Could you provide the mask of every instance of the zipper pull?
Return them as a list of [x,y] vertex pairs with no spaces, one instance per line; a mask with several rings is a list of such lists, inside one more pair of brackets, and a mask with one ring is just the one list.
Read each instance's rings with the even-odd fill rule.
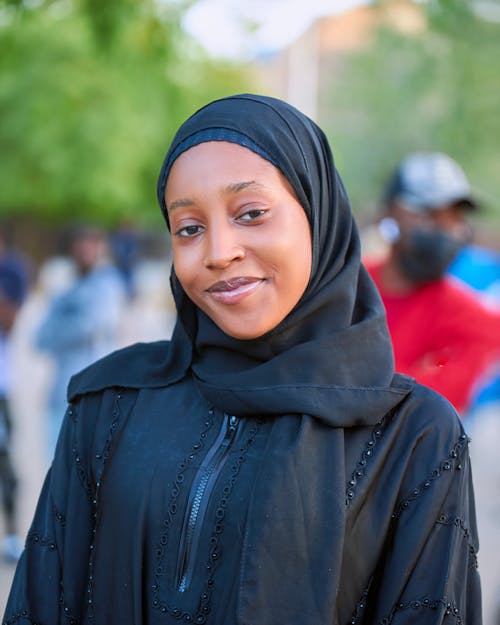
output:
[[233,415],[234,416],[230,416],[229,421],[229,430],[233,432],[235,431],[238,425],[238,419],[237,417]]

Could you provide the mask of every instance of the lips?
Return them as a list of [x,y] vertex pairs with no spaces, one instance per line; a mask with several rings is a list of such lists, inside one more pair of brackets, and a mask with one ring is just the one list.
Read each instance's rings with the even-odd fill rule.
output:
[[253,277],[238,277],[228,280],[218,281],[209,287],[207,291],[215,300],[221,303],[230,304],[238,303],[253,292],[264,283],[264,279]]

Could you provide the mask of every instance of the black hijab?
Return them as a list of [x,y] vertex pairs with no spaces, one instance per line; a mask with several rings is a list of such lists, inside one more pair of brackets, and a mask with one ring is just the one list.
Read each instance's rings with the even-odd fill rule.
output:
[[[178,320],[172,339],[176,363],[191,366],[202,392],[216,405],[227,412],[243,415],[260,414],[307,413],[332,425],[348,426],[358,423],[375,423],[386,409],[385,401],[380,407],[373,397],[378,388],[382,397],[393,377],[393,356],[383,306],[371,281],[360,262],[360,242],[345,190],[335,167],[327,139],[317,125],[293,107],[277,99],[252,95],[238,95],[213,102],[197,112],[183,124],[175,136],[162,168],[158,184],[158,198],[167,222],[164,194],[169,171],[176,158],[190,147],[209,140],[232,141],[255,151],[279,168],[291,184],[311,224],[313,247],[312,273],[308,287],[297,306],[280,325],[259,339],[242,341],[226,335],[188,299],[172,269],[171,282],[178,313]],[[353,407],[351,391],[359,389],[359,405]]]
[[180,127],[166,156],[158,182],[158,198],[168,224],[164,196],[169,170],[179,154],[204,141],[230,141],[247,147],[277,166],[289,181],[308,218],[312,234],[312,271],[308,287],[296,307],[277,327],[258,339],[242,341],[227,336],[189,300],[172,269],[171,283],[179,317],[172,337],[169,371],[191,370],[201,392],[210,402],[227,413],[273,419],[272,431],[250,503],[248,524],[243,548],[238,623],[265,625],[296,622],[299,613],[303,623],[331,623],[335,608],[343,539],[345,512],[344,428],[375,424],[408,393],[408,386],[393,380],[393,356],[383,306],[372,282],[360,262],[360,242],[344,187],[336,170],[328,141],[317,125],[293,107],[277,99],[247,94],[220,99],[199,110]]

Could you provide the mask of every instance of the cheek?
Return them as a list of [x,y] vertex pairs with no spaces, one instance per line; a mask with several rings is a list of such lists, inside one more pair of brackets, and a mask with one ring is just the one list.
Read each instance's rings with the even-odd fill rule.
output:
[[172,249],[173,253],[173,265],[175,273],[186,293],[191,289],[194,282],[199,274],[199,265],[196,256],[192,250],[174,244]]
[[294,236],[289,244],[287,249],[283,251],[282,255],[285,261],[289,263],[290,271],[293,275],[294,280],[297,286],[301,286],[305,289],[309,281],[312,268],[312,242],[308,222],[304,221],[299,229],[295,230]]
[[301,253],[296,255],[296,270],[295,274],[298,293],[298,300],[303,295],[310,281],[312,265],[312,251],[304,246]]
[[299,253],[301,266],[303,275],[305,273],[307,284],[311,276],[312,266],[312,242],[311,237],[308,232],[307,240],[302,240],[301,244],[299,244]]

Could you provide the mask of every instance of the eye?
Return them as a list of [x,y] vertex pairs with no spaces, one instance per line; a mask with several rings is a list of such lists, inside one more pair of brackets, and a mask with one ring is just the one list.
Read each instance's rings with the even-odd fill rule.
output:
[[202,231],[202,226],[192,224],[194,225],[188,225],[179,229],[175,233],[175,235],[180,237],[187,238],[194,237]]
[[238,220],[243,221],[254,221],[259,219],[259,218],[264,216],[268,211],[263,209],[252,209],[247,211],[238,217]]

